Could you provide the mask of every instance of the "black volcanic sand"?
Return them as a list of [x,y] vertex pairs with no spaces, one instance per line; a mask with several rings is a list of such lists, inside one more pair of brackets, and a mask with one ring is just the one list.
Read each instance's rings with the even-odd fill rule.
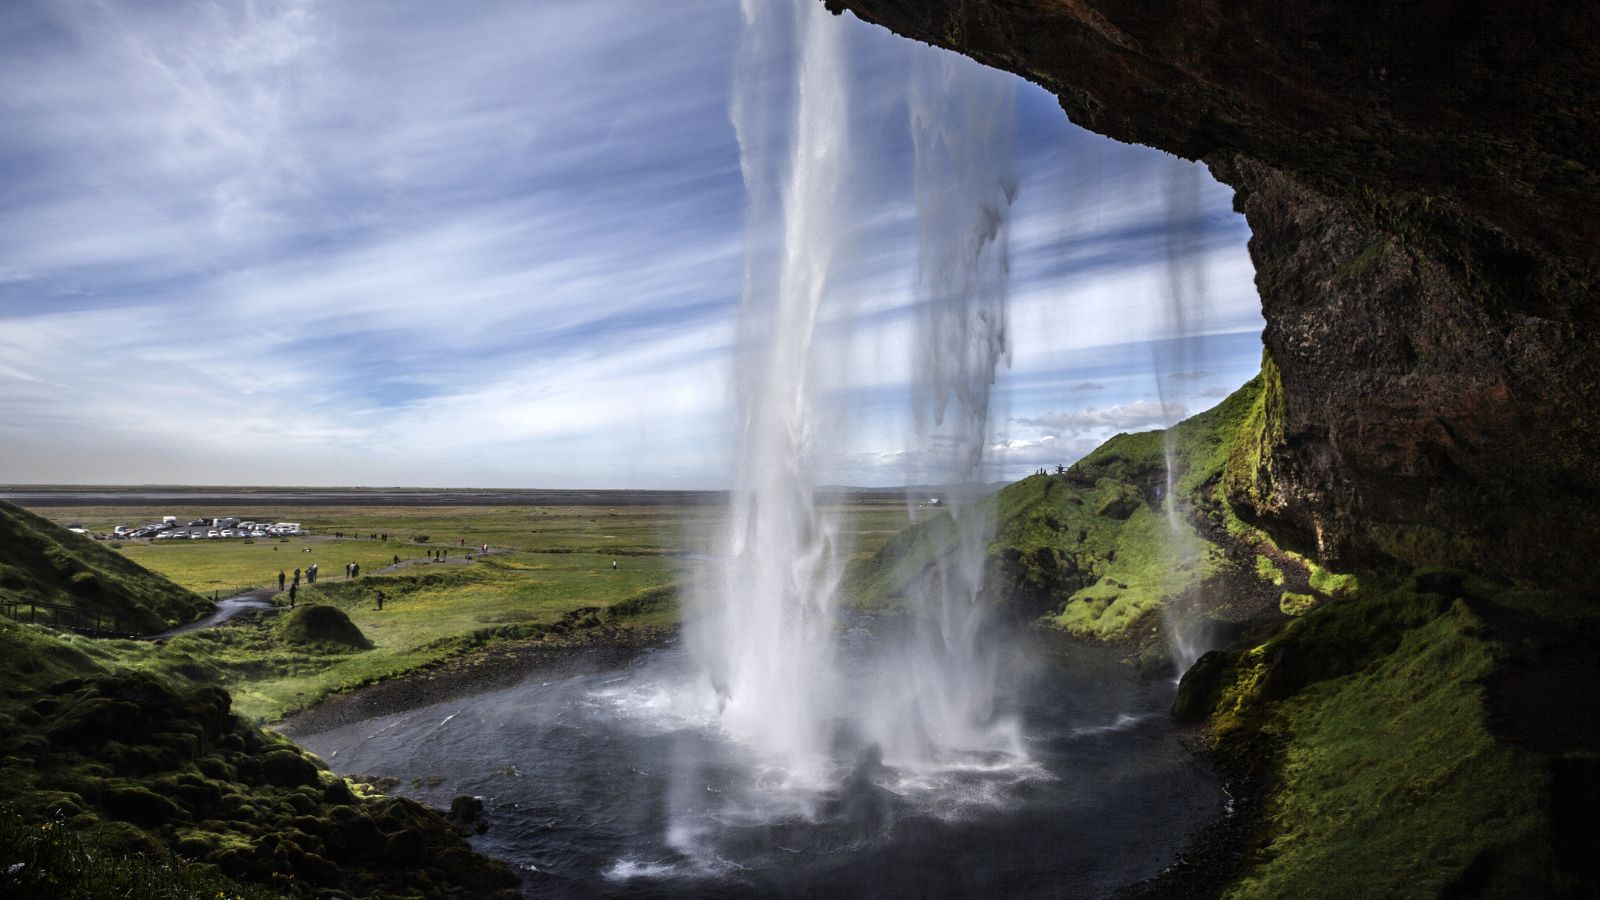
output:
[[486,829],[474,846],[522,871],[530,895],[570,897],[868,896],[1105,897],[1163,872],[1201,829],[1222,817],[1227,802],[1216,775],[1183,748],[1181,731],[1166,712],[1174,689],[1169,681],[1142,680],[1110,654],[1074,647],[1068,663],[1037,666],[1016,706],[1023,718],[1028,764],[973,767],[913,778],[874,761],[871,751],[841,737],[838,773],[801,812],[695,708],[678,704],[691,667],[677,642],[646,649],[564,650],[507,664],[493,678],[505,679],[521,665],[539,668],[518,683],[444,700],[449,691],[483,686],[483,682],[412,679],[361,691],[286,722],[284,730],[342,774],[375,780],[391,791],[442,808],[462,794],[484,797]]

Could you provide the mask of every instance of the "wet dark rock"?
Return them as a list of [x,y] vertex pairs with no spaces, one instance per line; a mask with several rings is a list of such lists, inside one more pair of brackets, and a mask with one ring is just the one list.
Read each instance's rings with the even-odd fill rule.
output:
[[1222,651],[1209,651],[1201,656],[1182,676],[1172,707],[1173,716],[1184,723],[1197,723],[1207,718],[1219,699],[1223,688],[1233,673],[1232,655]]
[[483,798],[474,796],[458,796],[452,800],[449,812],[449,817],[459,823],[468,823],[477,820],[484,812],[484,803]]

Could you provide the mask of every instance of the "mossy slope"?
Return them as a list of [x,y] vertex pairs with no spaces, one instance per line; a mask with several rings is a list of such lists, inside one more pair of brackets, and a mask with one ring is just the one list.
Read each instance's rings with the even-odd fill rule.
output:
[[1211,740],[1225,766],[1256,779],[1259,800],[1245,857],[1228,897],[1292,897],[1589,896],[1596,882],[1591,814],[1597,793],[1593,686],[1573,684],[1564,698],[1559,742],[1546,738],[1551,721],[1519,714],[1535,698],[1525,684],[1545,685],[1536,673],[1556,671],[1588,683],[1600,672],[1593,639],[1600,627],[1593,598],[1560,597],[1563,621],[1548,617],[1549,598],[1435,569],[1385,587],[1370,581],[1343,600],[1320,607],[1263,644],[1238,652],[1209,654],[1183,681],[1178,712],[1209,714]]
[[[331,773],[316,759],[283,739],[245,723],[231,712],[228,693],[211,685],[181,685],[145,671],[104,671],[90,664],[78,676],[37,689],[13,688],[0,711],[0,759],[4,764],[0,801],[14,808],[26,822],[52,822],[123,852],[164,854],[212,867],[229,878],[267,886],[285,896],[325,896],[331,889],[361,896],[442,895],[463,889],[484,894],[515,887],[517,879],[501,865],[476,857],[440,815],[409,801],[375,796]],[[31,654],[47,653],[51,637],[26,634],[27,627],[0,623],[0,648]]]
[[120,617],[125,627],[135,630],[154,630],[188,621],[211,608],[208,601],[88,538],[71,532],[6,502],[0,500],[0,598],[69,605]]
[[[1226,492],[1229,466],[1247,467],[1254,461],[1276,392],[1270,359],[1260,374],[1213,408],[1175,425],[1171,432],[1180,533],[1174,536],[1167,512],[1166,431],[1117,435],[1061,474],[1038,474],[1005,487],[975,514],[993,516],[994,534],[987,551],[986,594],[989,600],[1038,617],[1081,638],[1154,644],[1161,637],[1156,615],[1164,603],[1183,603],[1224,624],[1284,618],[1277,605],[1286,585],[1318,602],[1332,594],[1310,583],[1319,570],[1305,558],[1287,552],[1233,516]],[[897,608],[955,540],[957,530],[948,514],[936,516],[896,536],[851,574],[847,587],[852,600],[869,609]]]
[[[226,891],[227,879],[263,886],[281,896],[435,896],[516,894],[517,877],[504,866],[475,855],[442,816],[409,801],[382,797],[330,773],[315,757],[236,716],[228,693],[210,683],[189,681],[180,670],[127,669],[99,642],[0,619],[0,805],[9,808],[4,828],[27,832],[49,822],[95,849],[95,858],[81,858],[31,836],[26,848],[7,847],[6,854],[28,853],[49,863],[47,885],[38,867],[0,870],[0,893],[47,888],[63,896],[87,896],[92,885],[122,883],[106,868],[129,856],[147,856],[173,868],[169,894],[187,884],[215,884]],[[16,586],[31,597],[50,590],[56,600],[132,602],[129,594],[79,596],[83,581],[25,580],[40,569],[12,551]],[[8,515],[5,521],[26,526],[33,546],[58,547],[96,557],[25,517]],[[106,567],[118,577],[104,583],[140,585],[152,603],[165,591],[164,580],[142,572]]]

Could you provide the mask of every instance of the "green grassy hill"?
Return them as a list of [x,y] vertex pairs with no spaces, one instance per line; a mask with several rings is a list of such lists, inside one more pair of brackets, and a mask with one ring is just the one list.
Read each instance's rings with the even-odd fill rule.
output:
[[[1117,435],[1063,473],[1034,475],[1005,487],[978,513],[995,519],[986,572],[987,600],[1046,621],[1077,636],[1102,641],[1159,644],[1158,614],[1164,603],[1183,603],[1224,625],[1277,620],[1306,611],[1348,586],[1305,559],[1277,547],[1269,538],[1234,517],[1223,493],[1231,460],[1249,458],[1274,373],[1269,363],[1265,371],[1213,408],[1175,425],[1172,432],[1181,533],[1174,537],[1164,502],[1167,480],[1163,431]],[[958,531],[946,513],[904,531],[852,572],[848,587],[852,600],[867,609],[898,609],[941,554],[949,552]]]
[[69,605],[120,617],[128,631],[153,631],[192,620],[212,608],[212,603],[162,576],[149,571],[87,537],[71,532],[14,505],[0,501],[0,599],[19,600]]
[[[329,772],[317,758],[234,714],[230,694],[203,678],[121,665],[116,647],[132,642],[95,640],[0,618],[0,896],[519,896],[517,877],[502,865],[475,855],[444,817],[407,800],[386,798]],[[0,504],[8,593],[143,616],[150,622],[170,621],[206,604],[170,582],[28,514]]]

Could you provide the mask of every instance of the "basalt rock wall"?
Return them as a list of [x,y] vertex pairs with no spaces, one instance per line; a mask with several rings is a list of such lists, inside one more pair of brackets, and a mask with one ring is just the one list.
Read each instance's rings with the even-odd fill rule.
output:
[[1450,564],[1531,582],[1596,587],[1593,560],[1600,552],[1600,106],[1600,3],[1501,4],[1447,0],[1387,4],[1277,0],[1227,3],[1136,0],[824,0],[829,7],[1014,72],[1052,90],[1073,122],[1108,136],[1203,160],[1231,187],[1254,235],[1250,246],[1267,325],[1263,340],[1282,380],[1259,477],[1233,497],[1241,514],[1333,566]]

